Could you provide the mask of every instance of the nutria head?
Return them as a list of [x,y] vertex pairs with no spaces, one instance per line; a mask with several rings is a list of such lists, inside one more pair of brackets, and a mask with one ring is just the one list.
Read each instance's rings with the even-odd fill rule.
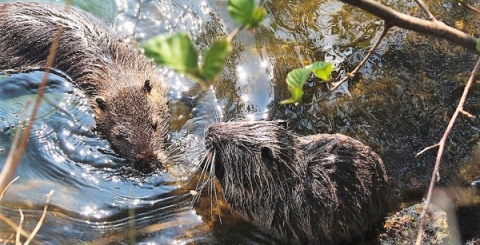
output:
[[146,80],[142,86],[133,86],[117,87],[111,91],[106,93],[102,96],[97,96],[92,104],[95,114],[97,125],[97,130],[103,134],[111,144],[113,149],[133,164],[134,168],[142,172],[149,172],[155,169],[162,168],[165,163],[166,157],[163,149],[165,141],[167,138],[167,129],[169,116],[164,113],[169,112],[160,101],[152,100],[152,94],[156,94],[156,89],[150,80]]
[[[295,150],[296,140],[294,134],[285,129],[285,122],[275,121],[242,121],[238,122],[219,123],[209,126],[205,133],[205,148],[207,152],[209,161],[215,168],[215,175],[224,189],[224,194],[227,199],[250,197],[248,199],[256,198],[250,204],[259,199],[265,198],[270,199],[281,198],[280,193],[290,189],[284,186],[293,184],[284,182],[285,178],[293,182],[297,175],[294,171],[301,167],[296,158]],[[248,208],[244,206],[232,208]]]
[[94,109],[98,132],[107,138],[116,152],[133,164],[136,169],[145,172],[161,167],[165,160],[164,142],[167,138],[169,119],[169,112],[165,95],[166,82],[160,78],[151,60],[147,60],[134,44],[123,41],[116,37],[106,25],[91,15],[75,8],[65,9],[63,5],[46,3],[2,3],[0,9],[0,69],[11,69],[20,70],[32,67],[43,68],[47,66],[45,62],[51,47],[58,25],[63,27],[53,68],[63,72],[85,93]]

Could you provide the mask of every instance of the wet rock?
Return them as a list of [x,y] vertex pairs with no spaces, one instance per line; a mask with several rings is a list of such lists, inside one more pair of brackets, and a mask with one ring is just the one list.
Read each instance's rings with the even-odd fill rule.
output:
[[[380,243],[383,245],[400,245],[415,244],[419,226],[419,217],[423,209],[423,204],[415,204],[402,210],[387,218],[384,227],[385,231],[379,236]],[[448,227],[447,218],[447,213],[438,207],[433,205],[432,205],[426,216],[426,224],[424,228],[424,234],[422,242],[423,245],[430,245],[451,244],[452,240]]]

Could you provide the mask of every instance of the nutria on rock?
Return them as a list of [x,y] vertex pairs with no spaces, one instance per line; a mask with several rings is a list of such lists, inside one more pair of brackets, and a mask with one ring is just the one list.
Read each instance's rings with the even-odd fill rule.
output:
[[222,187],[225,199],[232,209],[257,226],[290,244],[334,244],[362,234],[372,228],[383,216],[386,207],[387,177],[382,160],[372,149],[356,140],[342,134],[320,134],[301,137],[287,130],[284,122],[274,121],[258,121],[254,122],[241,121],[214,124],[205,129],[205,170],[216,176]]
[[114,150],[139,170],[145,173],[163,166],[166,156],[163,148],[167,137],[169,121],[169,113],[165,94],[166,84],[156,73],[154,64],[148,60],[130,43],[120,41],[105,24],[86,12],[72,7],[65,11],[64,5],[48,3],[2,3],[0,7],[0,70],[20,70],[38,67],[43,69],[59,24],[63,27],[56,58],[53,67],[67,74],[87,96],[91,104],[96,121],[96,130],[110,142]]

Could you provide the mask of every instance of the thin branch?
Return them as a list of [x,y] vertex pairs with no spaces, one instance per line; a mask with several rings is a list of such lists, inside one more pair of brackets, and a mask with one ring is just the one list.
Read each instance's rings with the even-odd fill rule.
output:
[[475,76],[480,67],[480,57],[474,68],[468,81],[465,86],[464,90],[457,107],[439,143],[438,142],[439,147],[437,155],[436,160],[435,166],[433,171],[427,196],[423,210],[420,216],[420,223],[419,230],[416,242],[416,245],[420,245],[422,240],[423,232],[423,228],[425,221],[425,216],[428,210],[432,200],[433,190],[435,185],[436,179],[435,177],[439,175],[439,169],[443,152],[447,139],[456,120],[458,116],[463,110],[463,106],[467,98],[469,90],[471,86],[475,80]]
[[472,6],[464,1],[461,1],[457,0],[457,2],[458,2],[463,6],[468,9],[476,13],[476,14],[480,14],[480,10]]
[[415,0],[417,3],[422,9],[427,16],[427,19],[433,22],[436,21],[435,17],[432,15],[427,6],[426,6],[422,0]]
[[[228,35],[226,39],[230,42],[232,41],[234,37],[240,33],[240,32],[247,26],[243,25],[237,28]],[[259,1],[258,6],[263,7],[264,4],[264,0],[260,0],[260,3]]]
[[240,33],[245,27],[245,25],[243,25],[237,28],[231,33],[230,33],[226,39],[230,42],[232,41],[234,37]]
[[476,117],[470,113],[466,111],[462,110],[461,113],[466,116],[473,119],[474,118]]
[[364,10],[382,19],[393,26],[396,26],[405,29],[411,30],[419,33],[431,35],[438,38],[444,39],[470,50],[480,54],[480,51],[476,51],[476,38],[452,27],[446,25],[440,21],[431,21],[418,18],[407,15],[394,10],[374,0],[340,0],[340,1]]
[[371,47],[367,54],[359,64],[350,72],[343,78],[339,81],[338,82],[334,82],[332,87],[329,90],[329,91],[317,99],[316,101],[321,101],[331,94],[334,91],[344,83],[350,78],[355,76],[360,68],[363,66],[377,48],[381,42],[388,32],[391,27],[385,21],[384,28],[384,29],[381,35],[374,45]]
[[417,157],[427,151],[434,148],[439,147],[439,146],[438,142],[437,144],[432,145],[425,148],[416,154],[415,157]]

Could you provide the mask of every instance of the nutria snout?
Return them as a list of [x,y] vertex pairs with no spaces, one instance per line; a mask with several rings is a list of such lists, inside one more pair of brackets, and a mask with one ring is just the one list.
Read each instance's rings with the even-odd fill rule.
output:
[[331,244],[361,235],[375,225],[382,217],[385,206],[385,194],[387,190],[387,176],[381,159],[369,147],[350,137],[338,134],[322,134],[300,137],[287,130],[284,123],[263,121],[253,122],[244,121],[213,124],[205,130],[205,143],[207,167],[214,165],[214,173],[222,186],[225,199],[232,209],[259,227],[277,237],[294,244]]
[[132,44],[120,41],[107,26],[88,13],[72,7],[65,11],[63,5],[47,3],[2,3],[0,7],[0,70],[13,69],[19,71],[32,68],[44,68],[58,25],[64,27],[53,67],[67,74],[88,97],[95,114],[96,130],[110,142],[114,150],[129,161],[134,163],[134,167],[144,172],[161,167],[165,162],[164,146],[168,131],[169,114],[165,92],[167,85],[160,77],[153,63],[145,58]]

